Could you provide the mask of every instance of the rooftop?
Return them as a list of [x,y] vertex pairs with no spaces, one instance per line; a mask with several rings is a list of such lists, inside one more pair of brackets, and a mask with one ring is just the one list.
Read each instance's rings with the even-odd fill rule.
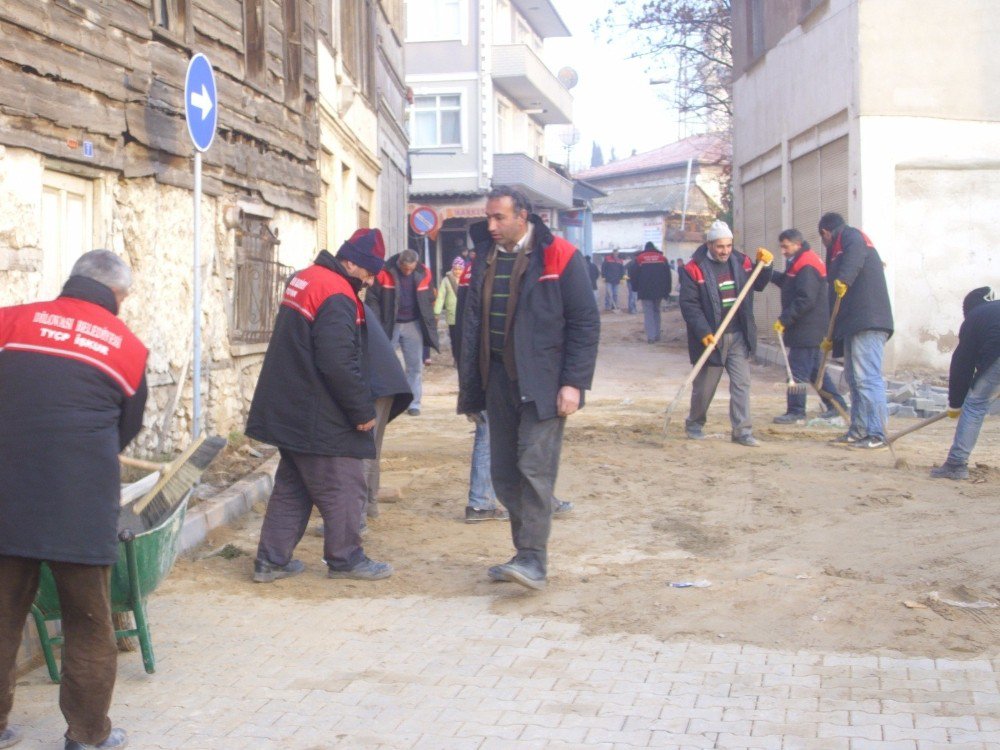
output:
[[690,159],[699,164],[712,164],[728,162],[731,158],[731,144],[721,136],[714,134],[704,134],[693,136],[659,148],[578,172],[573,177],[592,181],[608,177],[652,171],[685,164]]

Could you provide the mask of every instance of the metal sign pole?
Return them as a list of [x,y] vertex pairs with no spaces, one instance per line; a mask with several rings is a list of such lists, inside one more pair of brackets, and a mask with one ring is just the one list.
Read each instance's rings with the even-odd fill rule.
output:
[[202,189],[202,152],[196,149],[194,164],[194,195],[193,218],[194,239],[193,252],[193,367],[192,375],[193,401],[192,438],[197,439],[202,431],[201,400],[200,388],[201,384],[201,293],[200,270],[200,204]]

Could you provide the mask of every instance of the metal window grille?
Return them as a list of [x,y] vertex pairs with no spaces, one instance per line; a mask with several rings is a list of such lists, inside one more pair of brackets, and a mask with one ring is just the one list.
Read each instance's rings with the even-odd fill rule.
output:
[[269,340],[286,280],[294,269],[277,262],[277,247],[281,242],[263,218],[245,215],[236,234],[236,258],[232,340],[238,343],[264,343]]

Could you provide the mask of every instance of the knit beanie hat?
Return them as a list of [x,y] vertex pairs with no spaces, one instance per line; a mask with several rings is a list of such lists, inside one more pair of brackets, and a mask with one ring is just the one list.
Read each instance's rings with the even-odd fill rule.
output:
[[963,301],[963,315],[966,316],[976,307],[988,301],[987,299],[991,291],[990,287],[982,287],[974,290],[967,294]]
[[453,260],[451,265],[453,269],[457,267],[464,269],[465,262],[460,256],[456,256]]
[[337,257],[343,260],[349,261],[375,274],[379,273],[384,266],[385,250],[383,238],[379,229],[367,229],[363,228],[357,230],[338,250]]
[[711,225],[706,235],[706,241],[710,242],[721,239],[733,239],[733,234],[729,226],[724,222],[720,220],[716,220]]

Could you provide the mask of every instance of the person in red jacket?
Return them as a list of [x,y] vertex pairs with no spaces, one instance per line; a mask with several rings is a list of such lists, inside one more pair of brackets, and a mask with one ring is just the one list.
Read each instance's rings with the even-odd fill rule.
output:
[[248,415],[246,435],[278,447],[281,456],[261,531],[253,575],[254,582],[266,583],[303,572],[305,565],[291,556],[304,533],[314,504],[324,521],[324,556],[329,578],[376,580],[391,576],[391,565],[369,559],[361,546],[360,528],[367,492],[363,459],[376,459],[374,432],[376,416],[369,366],[366,311],[357,294],[364,284],[371,283],[384,264],[384,246],[380,230],[360,229],[341,246],[336,257],[323,249],[311,266],[293,275],[285,290]]
[[14,697],[16,657],[24,624],[38,587],[41,562],[47,562],[59,592],[64,640],[59,704],[67,723],[65,748],[124,748],[128,742],[125,730],[113,728],[108,715],[116,677],[117,650],[111,613],[110,573],[118,558],[117,524],[120,507],[120,453],[140,431],[147,394],[145,375],[147,349],[116,315],[133,282],[130,268],[109,250],[94,250],[79,257],[58,299],[0,309],[0,553],[0,747],[12,747],[19,739],[19,732],[7,724]]

